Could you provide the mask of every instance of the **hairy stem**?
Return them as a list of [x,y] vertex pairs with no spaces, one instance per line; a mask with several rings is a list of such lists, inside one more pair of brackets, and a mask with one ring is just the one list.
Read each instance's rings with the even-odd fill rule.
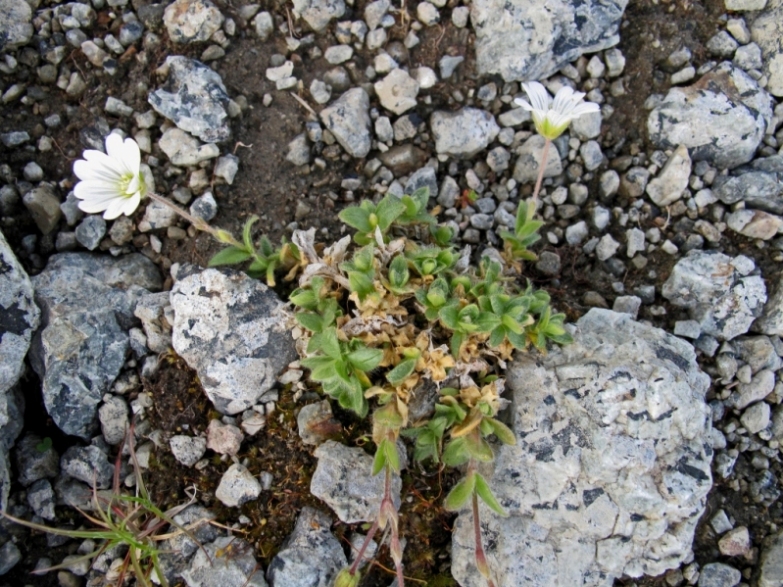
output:
[[[472,508],[474,527],[474,533],[475,555],[477,569],[485,578],[489,587],[496,587],[491,577],[489,566],[483,546],[481,533],[478,493],[474,490],[472,497]],[[468,475],[475,470],[475,462],[471,460],[468,469]]]
[[541,188],[546,167],[551,140],[546,137],[542,153],[541,160],[539,167],[539,171],[531,201],[533,206],[537,206],[538,198]]
[[349,569],[350,575],[355,575],[367,549],[379,527],[379,519],[377,516],[367,534],[363,543],[359,550],[355,560]]
[[236,247],[244,249],[244,245],[240,243],[231,235],[225,231],[219,231],[211,226],[202,219],[194,216],[182,208],[178,206],[166,198],[148,190],[147,194],[151,199],[164,205],[189,222],[198,230],[208,233],[220,242],[226,242],[226,238],[229,237],[229,244]]

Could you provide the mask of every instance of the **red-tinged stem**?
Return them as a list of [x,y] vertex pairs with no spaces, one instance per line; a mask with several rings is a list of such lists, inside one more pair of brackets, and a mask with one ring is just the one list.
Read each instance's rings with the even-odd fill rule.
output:
[[546,138],[542,153],[541,160],[539,167],[539,171],[531,201],[534,207],[537,205],[539,195],[541,188],[546,167],[551,140]]
[[[489,566],[483,546],[481,533],[478,493],[474,490],[472,497],[472,508],[474,527],[475,556],[477,569],[485,578],[489,587],[496,587],[491,577]],[[468,469],[468,474],[475,470],[475,464],[472,460]]]
[[367,549],[379,527],[379,519],[376,517],[362,545],[359,550],[356,558],[349,570],[350,575],[355,575]]

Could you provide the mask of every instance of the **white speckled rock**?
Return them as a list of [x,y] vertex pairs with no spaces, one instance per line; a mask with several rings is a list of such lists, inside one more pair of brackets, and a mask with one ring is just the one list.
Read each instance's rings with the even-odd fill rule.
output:
[[670,276],[662,287],[662,293],[674,306],[687,308],[691,318],[699,322],[702,331],[721,340],[729,340],[747,332],[756,317],[760,315],[767,299],[766,288],[763,280],[760,276],[742,275],[736,269],[731,258],[721,253],[692,250],[675,265]]
[[330,20],[343,16],[345,9],[345,5],[344,0],[293,0],[293,10],[295,15],[300,16],[306,21],[315,32],[319,32],[326,28]]
[[257,499],[263,489],[257,479],[251,474],[247,468],[239,464],[233,464],[229,468],[223,475],[218,487],[215,492],[215,496],[225,505],[229,507],[238,507],[248,502]]
[[281,310],[282,304],[276,294],[260,282],[238,271],[206,269],[183,276],[183,268],[170,294],[170,300],[175,315],[172,336],[172,344],[177,353],[197,372],[206,393],[219,412],[226,414],[237,414],[257,404],[276,399],[276,392],[272,391],[278,374],[297,356],[290,333],[285,330],[285,319]]
[[468,107],[455,112],[436,111],[431,115],[429,123],[436,143],[436,151],[440,154],[446,154],[468,158],[485,149],[495,138],[499,134],[500,129],[492,114],[484,110]]
[[364,158],[369,152],[372,144],[371,133],[371,122],[369,114],[369,97],[363,88],[354,88],[347,91],[321,112],[320,116],[324,125],[335,137],[339,143],[353,158]]
[[601,51],[619,43],[619,25],[628,0],[613,0],[602,2],[595,0],[578,1],[562,0],[547,3],[522,0],[475,0],[470,3],[472,25],[476,31],[476,54],[478,71],[485,74],[498,73],[507,81],[541,80],[548,77],[567,63],[576,60],[581,54]]
[[705,160],[720,168],[733,168],[751,160],[764,135],[765,130],[772,117],[771,96],[743,71],[728,62],[724,62],[692,86],[672,88],[661,103],[650,112],[647,123],[648,134],[657,148],[671,149],[681,145],[689,149],[691,159],[695,161]]
[[219,30],[223,22],[224,18],[219,9],[209,0],[176,0],[167,6],[164,12],[163,19],[170,38],[175,43],[189,43],[204,42],[210,39],[213,34]]
[[758,44],[762,51],[763,63],[763,72],[768,78],[766,89],[775,96],[783,98],[783,48],[780,41],[783,36],[783,0],[769,0],[763,11],[756,16],[751,25],[751,38]]
[[[493,490],[510,517],[503,519],[484,509],[482,515],[484,542],[498,585],[608,587],[620,576],[658,575],[679,565],[689,554],[696,524],[703,511],[711,484],[710,411],[704,400],[710,378],[699,370],[693,346],[661,330],[637,322],[628,315],[594,308],[576,323],[573,345],[552,348],[547,355],[521,356],[507,372],[507,385],[512,391],[511,419],[518,445],[500,447],[491,480]],[[463,512],[457,520],[452,545],[452,573],[462,587],[482,587],[486,585],[474,566],[472,514]]]

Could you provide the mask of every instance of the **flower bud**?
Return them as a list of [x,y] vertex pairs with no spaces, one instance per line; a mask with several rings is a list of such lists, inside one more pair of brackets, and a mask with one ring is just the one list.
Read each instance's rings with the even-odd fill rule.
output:
[[228,244],[233,244],[235,241],[231,233],[223,229],[217,229],[215,232],[215,236],[217,240],[223,243]]
[[343,569],[337,576],[334,583],[334,587],[358,587],[361,578],[361,574],[357,571],[355,574],[351,574],[349,569]]

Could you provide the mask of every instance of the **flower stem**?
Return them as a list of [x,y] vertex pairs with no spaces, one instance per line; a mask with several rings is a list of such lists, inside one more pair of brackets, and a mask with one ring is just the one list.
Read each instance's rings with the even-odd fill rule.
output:
[[[474,488],[472,496],[472,508],[474,527],[474,533],[475,555],[477,569],[486,580],[489,587],[496,587],[491,577],[489,566],[483,546],[481,532],[479,506],[477,493]],[[472,459],[468,467],[468,475],[475,471],[475,463]]]
[[531,202],[534,208],[537,206],[538,198],[541,188],[546,167],[551,140],[549,138],[545,138],[545,143],[543,148],[539,170]]
[[209,234],[219,241],[225,243],[228,239],[228,244],[240,248],[244,248],[243,244],[239,242],[231,235],[225,231],[219,231],[211,226],[202,219],[192,215],[166,198],[148,190],[147,194],[151,199],[166,206],[193,225],[196,229]]

